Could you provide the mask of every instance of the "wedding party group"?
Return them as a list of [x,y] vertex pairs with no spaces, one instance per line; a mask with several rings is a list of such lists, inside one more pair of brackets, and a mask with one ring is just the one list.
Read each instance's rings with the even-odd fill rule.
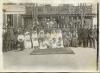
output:
[[[94,24],[94,18],[96,18],[96,16],[93,12],[92,14],[92,5],[87,5],[85,4],[81,5],[81,4],[76,6],[68,4],[59,5],[57,6],[48,5],[26,4],[12,5],[12,7],[15,7],[11,10],[10,10],[6,8],[11,5],[8,4],[5,4],[5,9],[3,9],[4,13],[4,17],[3,34],[3,50],[4,52],[12,50],[22,50],[32,48],[35,50],[36,49],[60,48],[73,47],[84,47],[97,48],[97,26],[95,22]],[[15,10],[16,14],[11,14],[9,13],[14,12]],[[16,12],[18,6],[19,8],[18,12],[17,10]],[[25,12],[21,13],[23,9],[23,11]]]

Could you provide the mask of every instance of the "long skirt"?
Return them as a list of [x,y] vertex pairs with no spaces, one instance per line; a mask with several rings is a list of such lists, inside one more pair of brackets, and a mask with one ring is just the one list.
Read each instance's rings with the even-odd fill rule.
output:
[[39,47],[39,43],[38,40],[36,40],[32,39],[33,47],[33,49],[37,49],[34,47]]
[[40,49],[47,49],[47,45],[45,41],[41,41],[43,42],[39,42],[39,45]]
[[26,49],[30,49],[31,47],[31,41],[24,41],[25,50]]

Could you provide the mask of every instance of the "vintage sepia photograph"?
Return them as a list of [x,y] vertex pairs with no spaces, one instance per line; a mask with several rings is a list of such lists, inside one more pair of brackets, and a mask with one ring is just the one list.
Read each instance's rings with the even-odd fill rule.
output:
[[100,73],[98,72],[0,72],[1,73]]
[[100,73],[98,72],[0,72],[1,73]]
[[3,58],[3,66],[4,70],[14,70],[12,71],[19,70],[28,70],[32,71],[45,70],[52,71],[50,70],[67,71],[96,71],[97,69],[97,65],[98,59],[97,55],[98,43],[98,32],[97,34],[98,29],[96,29],[100,26],[97,26],[97,4],[89,3],[79,3],[75,4],[61,3],[54,5],[56,4],[48,3],[3,3],[3,10],[2,8],[3,14],[3,25],[2,30],[3,28],[2,35],[2,40],[3,44],[2,48]]

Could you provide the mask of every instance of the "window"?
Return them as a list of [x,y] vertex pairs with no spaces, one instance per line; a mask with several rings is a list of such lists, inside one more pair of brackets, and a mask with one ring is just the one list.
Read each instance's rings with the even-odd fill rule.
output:
[[7,17],[7,27],[13,27],[13,15],[12,14],[8,14]]

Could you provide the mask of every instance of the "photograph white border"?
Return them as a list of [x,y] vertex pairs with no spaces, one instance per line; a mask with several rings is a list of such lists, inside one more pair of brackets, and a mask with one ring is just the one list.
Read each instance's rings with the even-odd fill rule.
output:
[[[70,3],[74,4],[81,3],[96,3],[100,1],[98,0],[99,1],[95,0],[0,0],[0,72],[75,72],[75,71],[71,70],[73,71],[66,71],[65,69],[63,70],[50,69],[52,70],[44,69],[42,69],[40,68],[36,70],[29,70],[31,69],[27,70],[28,69],[24,70],[26,69],[21,70],[15,69],[17,70],[4,70],[3,67],[3,60],[2,47],[2,33],[3,19],[3,14],[2,16],[3,12],[2,11],[3,7],[3,3],[35,3],[33,2],[38,3],[44,3],[44,4],[48,3],[52,4],[50,3],[54,4],[65,3]],[[76,72],[87,72],[89,71],[87,70],[85,71],[80,70],[76,71]],[[90,71],[88,72],[93,72],[94,71]],[[99,12],[100,12],[100,11],[99,10]],[[99,21],[100,21],[100,20],[99,19]],[[99,25],[99,27],[100,27],[100,26]],[[99,33],[99,35],[100,35],[100,34]],[[100,40],[99,39],[99,41],[100,41]],[[100,51],[100,50],[99,49],[99,51]],[[100,68],[99,67],[99,69],[100,69]]]

